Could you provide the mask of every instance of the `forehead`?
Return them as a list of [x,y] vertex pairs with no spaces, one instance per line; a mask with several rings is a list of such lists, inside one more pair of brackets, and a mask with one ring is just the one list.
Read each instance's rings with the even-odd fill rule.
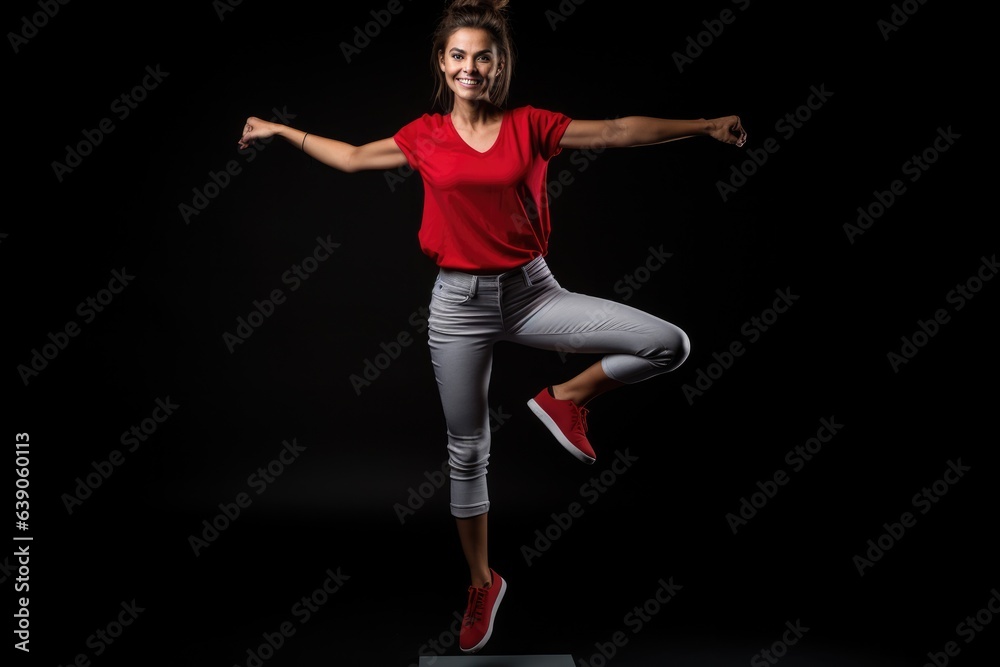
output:
[[453,33],[446,42],[446,50],[457,48],[469,53],[495,49],[495,44],[490,35],[486,30],[475,28],[461,28]]

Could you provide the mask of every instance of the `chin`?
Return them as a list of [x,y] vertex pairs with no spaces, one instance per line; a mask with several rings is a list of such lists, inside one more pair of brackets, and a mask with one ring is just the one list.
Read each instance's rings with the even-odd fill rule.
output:
[[459,88],[460,89],[453,89],[455,96],[465,100],[474,102],[479,101],[488,101],[489,95],[485,89],[473,91]]

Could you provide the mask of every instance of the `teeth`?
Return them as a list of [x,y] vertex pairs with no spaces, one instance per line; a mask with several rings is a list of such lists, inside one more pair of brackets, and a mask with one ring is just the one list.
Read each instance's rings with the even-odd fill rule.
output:
[[466,79],[459,79],[458,78],[459,82],[470,85],[478,85],[479,81],[478,80]]

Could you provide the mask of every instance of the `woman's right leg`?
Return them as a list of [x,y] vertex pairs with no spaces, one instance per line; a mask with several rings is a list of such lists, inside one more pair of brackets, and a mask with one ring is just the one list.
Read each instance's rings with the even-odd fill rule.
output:
[[470,569],[471,586],[485,588],[491,583],[491,578],[488,553],[488,512],[469,518],[456,518],[459,537],[463,552]]
[[486,478],[491,442],[488,396],[492,367],[496,324],[499,320],[490,304],[495,301],[477,293],[475,283],[462,274],[439,275],[433,290],[428,321],[429,350],[446,426],[450,487],[450,511],[458,522],[458,530],[474,586],[481,586],[491,579],[486,551],[486,517],[490,505]]
[[453,285],[439,285],[435,289],[429,320],[429,349],[446,423],[450,473],[450,509],[456,520],[459,537],[470,575],[469,595],[459,639],[460,649],[466,653],[478,652],[491,637],[495,613],[506,591],[506,582],[490,568],[488,549],[488,511],[490,507],[486,476],[491,444],[488,398],[493,356],[494,329],[499,319],[488,295],[477,296],[474,287],[464,295]]
[[489,581],[489,569],[485,551],[485,518],[473,521],[475,517],[485,517],[489,509],[489,497],[486,477],[491,441],[489,421],[488,392],[492,361],[492,343],[480,339],[439,333],[432,329],[429,334],[431,358],[446,423],[450,484],[450,507],[452,515],[458,520],[463,549],[468,560],[473,583],[479,585]]

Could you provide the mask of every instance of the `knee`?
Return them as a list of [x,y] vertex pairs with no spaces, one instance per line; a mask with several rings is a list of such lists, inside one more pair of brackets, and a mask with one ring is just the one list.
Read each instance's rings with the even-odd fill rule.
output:
[[673,371],[683,364],[690,355],[691,349],[690,339],[684,330],[665,322],[666,326],[660,334],[655,360],[663,372]]
[[448,432],[448,444],[450,475],[451,479],[468,480],[485,475],[489,459],[490,441],[490,434],[488,428],[469,435],[458,435]]
[[691,347],[690,338],[684,330],[678,328],[677,331],[680,339],[677,345],[673,366],[675,369],[685,362],[690,355]]

